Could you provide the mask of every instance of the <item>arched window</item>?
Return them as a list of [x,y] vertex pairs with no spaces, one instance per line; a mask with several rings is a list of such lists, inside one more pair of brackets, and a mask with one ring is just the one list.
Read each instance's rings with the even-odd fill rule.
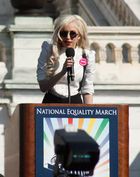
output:
[[122,47],[122,53],[123,59],[123,63],[131,63],[132,62],[131,55],[131,46],[128,44],[124,44]]
[[100,48],[98,44],[96,43],[92,43],[90,48],[95,51],[95,61],[96,63],[100,63],[99,50]]
[[106,48],[106,54],[107,58],[106,59],[107,63],[115,63],[115,53],[114,48],[115,48],[113,44],[111,44],[111,43],[107,45]]

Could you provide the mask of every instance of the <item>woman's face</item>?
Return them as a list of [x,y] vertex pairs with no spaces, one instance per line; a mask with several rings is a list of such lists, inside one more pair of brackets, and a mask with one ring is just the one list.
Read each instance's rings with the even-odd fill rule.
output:
[[63,47],[68,48],[73,47],[71,48],[75,48],[77,44],[79,39],[80,39],[79,33],[76,27],[75,28],[75,24],[76,23],[72,22],[68,24],[63,27],[60,32],[60,36],[62,40],[60,40],[60,42],[62,46]]

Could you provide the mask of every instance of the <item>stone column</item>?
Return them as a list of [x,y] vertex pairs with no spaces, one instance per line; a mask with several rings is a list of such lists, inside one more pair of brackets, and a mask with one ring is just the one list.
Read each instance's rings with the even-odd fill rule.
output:
[[36,72],[37,60],[39,56],[39,52],[41,48],[41,45],[44,40],[48,41],[52,39],[51,38],[53,27],[53,22],[52,18],[48,17],[31,17],[27,16],[29,17],[15,17],[15,24],[10,26],[9,29],[13,43],[12,50],[13,63],[12,74],[12,78],[14,83],[16,79],[16,83],[20,82],[24,83],[25,81],[28,82],[32,82],[36,81]]
[[115,55],[116,63],[118,63],[122,62],[122,48],[116,47],[115,49],[114,47]]
[[100,48],[99,51],[100,64],[101,63],[106,63],[106,53],[104,48]]
[[131,49],[131,53],[132,63],[139,63],[138,49],[137,47],[132,47]]

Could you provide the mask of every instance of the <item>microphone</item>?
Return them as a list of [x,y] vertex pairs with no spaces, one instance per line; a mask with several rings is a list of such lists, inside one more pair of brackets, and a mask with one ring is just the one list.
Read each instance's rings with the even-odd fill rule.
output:
[[[71,57],[73,60],[73,58],[75,54],[75,52],[73,48],[67,48],[66,51],[66,55],[67,57]],[[70,67],[68,67],[68,71],[70,75],[71,80],[74,81],[74,76],[75,78],[74,71],[74,66]]]

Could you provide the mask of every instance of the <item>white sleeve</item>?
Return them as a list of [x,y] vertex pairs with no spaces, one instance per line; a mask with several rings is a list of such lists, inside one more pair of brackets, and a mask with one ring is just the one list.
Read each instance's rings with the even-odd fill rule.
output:
[[46,63],[47,59],[51,56],[51,44],[47,43],[49,42],[44,41],[42,44],[40,55],[38,59],[37,72],[37,79],[38,81],[46,79],[46,69],[47,61]]
[[94,81],[95,65],[95,51],[91,50],[87,52],[86,52],[88,60],[88,63],[85,70],[83,83],[82,84],[81,93],[83,94],[90,93],[88,94],[93,94],[94,92],[94,84],[93,86]]

